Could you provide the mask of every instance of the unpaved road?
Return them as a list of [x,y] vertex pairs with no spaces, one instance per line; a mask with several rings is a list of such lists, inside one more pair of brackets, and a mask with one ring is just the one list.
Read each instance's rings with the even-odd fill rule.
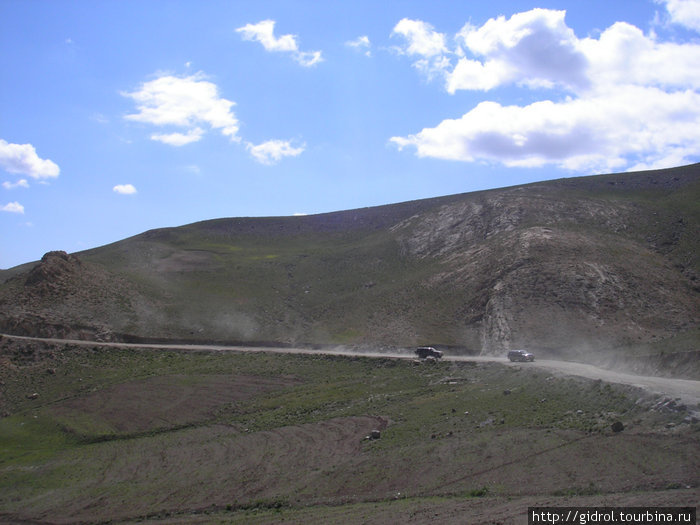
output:
[[[680,399],[694,411],[700,410],[700,381],[650,376],[642,376],[599,368],[592,365],[566,361],[538,360],[532,363],[513,363],[512,366],[538,367],[560,375],[572,375],[614,383],[636,386],[657,394]],[[372,352],[356,351],[341,347],[321,350],[302,348],[276,347],[255,347],[197,344],[159,344],[100,342],[80,340],[49,338],[39,338],[4,334],[0,334],[4,338],[59,344],[70,344],[86,346],[97,346],[142,349],[212,351],[263,352],[293,354],[319,354],[389,358],[415,359],[413,353],[387,352]],[[497,362],[507,365],[512,365],[505,357],[487,356],[444,356],[443,361],[464,361]]]

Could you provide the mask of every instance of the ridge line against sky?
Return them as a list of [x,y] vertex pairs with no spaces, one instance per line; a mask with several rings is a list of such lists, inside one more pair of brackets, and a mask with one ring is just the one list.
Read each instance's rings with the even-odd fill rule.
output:
[[396,2],[379,9],[371,2],[323,7],[311,2],[260,2],[255,8],[241,3],[152,2],[147,6],[134,2],[5,2],[0,5],[0,64],[14,81],[0,88],[0,218],[3,235],[0,268],[36,259],[51,248],[74,251],[110,242],[151,228],[222,216],[286,215],[332,211],[567,176],[670,167],[700,161],[700,0],[567,3],[494,2],[478,7],[447,2]]

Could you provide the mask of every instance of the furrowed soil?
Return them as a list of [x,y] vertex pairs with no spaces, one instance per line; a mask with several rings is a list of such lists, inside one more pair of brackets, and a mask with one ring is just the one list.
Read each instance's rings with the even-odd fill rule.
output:
[[[465,361],[431,364],[388,358],[96,347],[0,339],[0,522],[63,523],[472,523],[525,523],[528,505],[621,505],[696,506],[700,493],[700,426],[692,413],[699,408],[657,397],[640,388],[558,375],[523,364]],[[615,433],[610,425],[620,421],[625,429]],[[380,439],[366,439],[374,429],[381,431]]]

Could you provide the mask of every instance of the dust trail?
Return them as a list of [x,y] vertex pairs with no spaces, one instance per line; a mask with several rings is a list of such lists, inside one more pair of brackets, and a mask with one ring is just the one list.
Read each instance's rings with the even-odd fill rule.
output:
[[[459,362],[464,361],[493,362],[502,363],[507,366],[522,366],[542,368],[556,374],[576,376],[639,387],[656,394],[678,398],[694,410],[700,412],[700,381],[636,375],[599,368],[592,365],[566,361],[538,360],[533,363],[510,363],[505,357],[485,356],[448,356],[443,357],[444,361]],[[259,352],[289,354],[330,355],[358,357],[416,359],[412,352],[359,351],[342,347],[337,347],[330,349],[236,346],[196,344],[152,344],[101,342],[51,338],[41,338],[1,334],[0,337],[19,340],[38,341],[57,344],[66,344],[120,348],[172,350],[182,351]]]

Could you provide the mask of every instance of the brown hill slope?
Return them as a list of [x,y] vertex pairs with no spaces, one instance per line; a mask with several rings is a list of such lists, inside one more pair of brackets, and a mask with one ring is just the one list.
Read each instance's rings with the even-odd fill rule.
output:
[[633,360],[652,366],[685,366],[696,359],[700,317],[698,244],[700,240],[700,164],[667,170],[576,178],[349,211],[302,217],[221,219],[157,230],[72,256],[47,255],[30,273],[24,267],[0,273],[9,279],[0,287],[0,329],[21,334],[53,333],[120,338],[125,336],[228,341],[409,346],[428,343],[454,346],[470,352],[499,353],[508,348],[526,346],[544,354],[587,360]]

